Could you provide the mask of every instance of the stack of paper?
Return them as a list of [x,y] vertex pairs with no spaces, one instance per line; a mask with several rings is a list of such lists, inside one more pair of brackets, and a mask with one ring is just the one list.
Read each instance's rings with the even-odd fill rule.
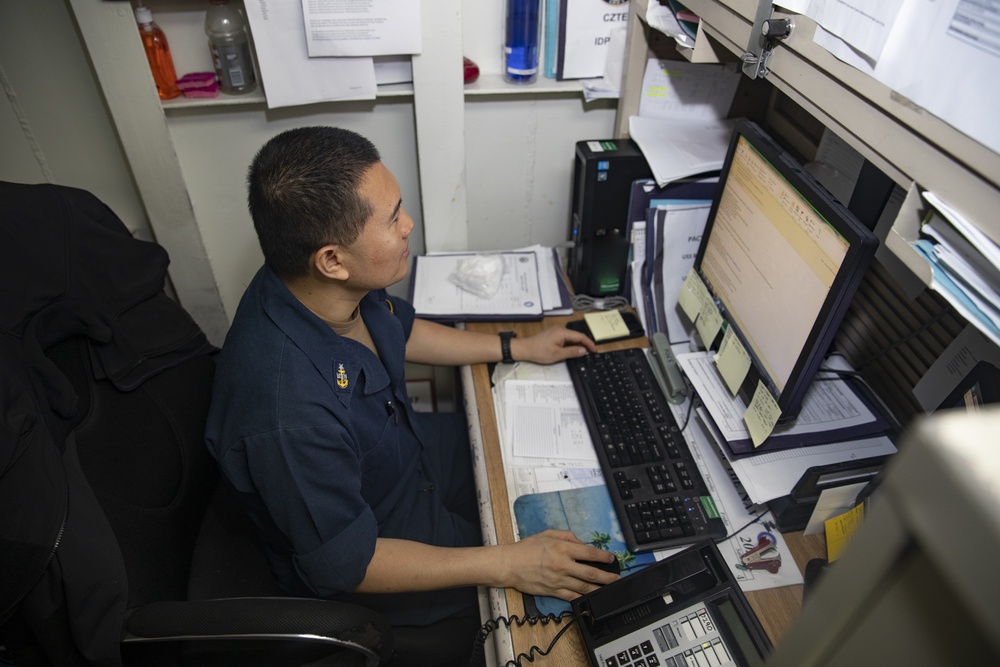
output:
[[924,197],[934,208],[923,225],[921,230],[925,237],[915,242],[914,246],[931,265],[933,272],[932,288],[939,293],[970,322],[995,342],[1000,345],[1000,247],[951,207],[930,192],[925,192]]
[[733,130],[733,122],[713,119],[665,119],[634,116],[629,119],[629,131],[631,138],[640,146],[658,184],[662,186],[677,180],[722,169]]
[[519,362],[513,365],[497,364],[493,374],[493,395],[509,500],[512,512],[514,501],[522,495],[604,484],[595,451],[565,364],[541,365]]
[[[447,253],[434,253],[415,257],[410,284],[410,299],[418,316],[427,319],[445,321],[479,321],[496,320],[505,321],[536,320],[546,316],[572,314],[571,296],[565,283],[555,249],[535,245],[523,249],[486,253],[465,252]],[[455,278],[464,261],[487,258],[500,258],[503,266],[501,278],[490,296],[485,296],[460,285]]]

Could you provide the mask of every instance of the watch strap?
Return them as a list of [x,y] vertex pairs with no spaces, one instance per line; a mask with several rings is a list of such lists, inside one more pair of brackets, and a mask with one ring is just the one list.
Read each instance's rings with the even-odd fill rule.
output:
[[511,354],[511,349],[510,342],[512,338],[516,337],[516,333],[509,331],[501,331],[499,335],[501,343],[502,359],[502,363],[510,364],[515,362]]

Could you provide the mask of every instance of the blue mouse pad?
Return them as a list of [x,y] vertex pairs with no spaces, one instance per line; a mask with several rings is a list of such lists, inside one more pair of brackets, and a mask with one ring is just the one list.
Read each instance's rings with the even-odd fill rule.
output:
[[[623,577],[656,561],[652,554],[632,554],[626,545],[606,485],[598,485],[567,490],[524,495],[517,498],[514,503],[515,518],[521,539],[548,529],[570,530],[582,541],[615,554],[618,559]],[[529,614],[535,611],[542,615],[555,614],[570,611],[570,603],[553,597],[524,595],[525,607]]]

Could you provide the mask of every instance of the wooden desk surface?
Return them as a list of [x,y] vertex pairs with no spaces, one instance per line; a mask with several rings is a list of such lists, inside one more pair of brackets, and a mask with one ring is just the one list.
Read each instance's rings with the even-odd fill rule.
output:
[[[471,367],[483,444],[491,502],[498,544],[514,542],[513,521],[507,496],[505,476],[488,364],[479,364]],[[777,644],[801,609],[802,585],[747,592],[746,596],[773,643]],[[537,664],[585,667],[588,663],[581,637],[576,628],[572,628],[557,643],[549,655]],[[532,646],[547,648],[559,625],[515,626],[510,628],[515,654],[529,651]],[[801,572],[810,558],[825,557],[825,541],[822,535],[805,536],[800,532],[783,534]],[[471,331],[494,333],[504,330],[514,330],[520,335],[530,335],[545,327],[580,317],[551,317],[539,322],[499,323],[495,322],[466,323],[466,328]],[[506,589],[506,596],[509,616],[525,616],[522,594],[514,589]],[[600,346],[601,351],[635,346],[637,341],[624,341]]]

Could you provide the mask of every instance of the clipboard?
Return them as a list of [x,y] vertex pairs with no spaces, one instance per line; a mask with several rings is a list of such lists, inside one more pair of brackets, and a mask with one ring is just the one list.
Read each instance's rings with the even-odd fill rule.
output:
[[[538,321],[544,317],[538,280],[538,265],[534,252],[499,252],[507,263],[516,263],[525,268],[525,281],[533,290],[526,294],[520,289],[509,289],[505,299],[499,291],[493,298],[485,299],[470,293],[463,293],[463,289],[448,280],[448,274],[462,259],[474,256],[478,253],[454,253],[418,256],[414,256],[408,297],[419,318],[438,322],[473,321]],[[511,276],[505,275],[503,280],[508,280]]]

